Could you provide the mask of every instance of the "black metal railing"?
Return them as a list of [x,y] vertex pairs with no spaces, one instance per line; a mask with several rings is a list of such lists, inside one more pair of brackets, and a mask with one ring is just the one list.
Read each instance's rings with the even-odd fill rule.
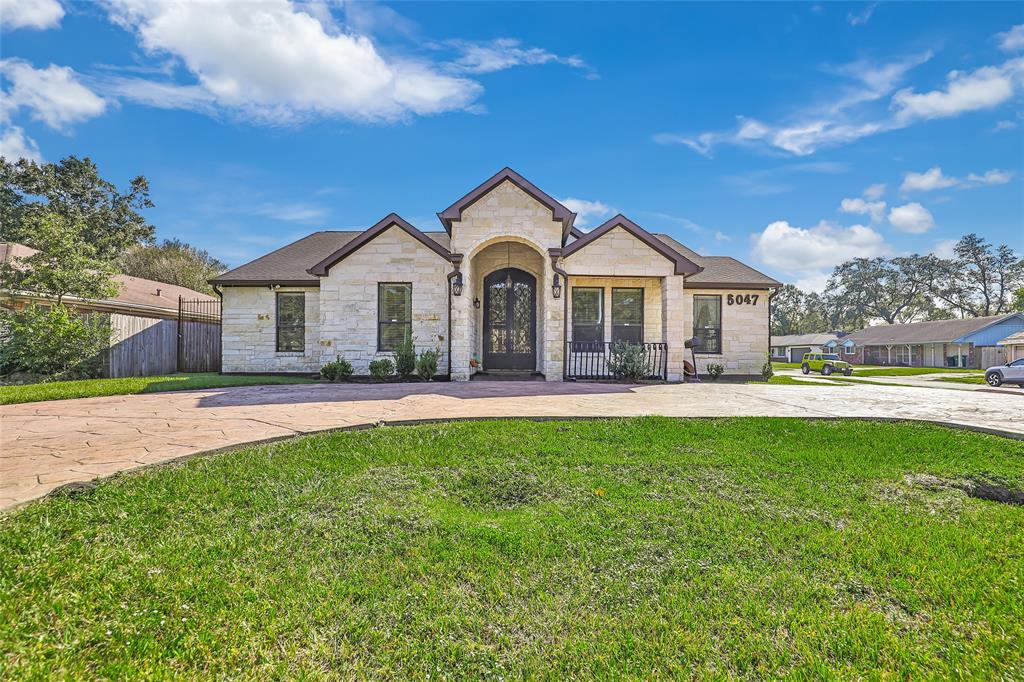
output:
[[[610,379],[615,377],[610,368],[610,360],[617,342],[571,342],[566,343],[566,378],[577,379]],[[648,371],[647,379],[667,380],[668,343],[644,343],[639,345],[643,348],[644,361]]]

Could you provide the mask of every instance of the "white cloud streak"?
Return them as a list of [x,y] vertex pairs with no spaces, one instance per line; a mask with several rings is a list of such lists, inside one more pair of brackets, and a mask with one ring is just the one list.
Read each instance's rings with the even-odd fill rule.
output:
[[963,189],[985,185],[995,185],[1009,183],[1013,176],[1013,172],[997,169],[991,169],[982,174],[971,173],[964,179],[944,175],[940,167],[933,167],[923,173],[907,172],[900,189],[905,193],[918,191],[924,192],[953,187]]
[[1019,24],[1014,26],[1008,31],[996,34],[997,43],[1000,49],[1008,52],[1024,50],[1024,24]]
[[13,111],[23,108],[31,112],[32,117],[57,130],[65,130],[71,125],[103,114],[107,107],[107,102],[81,83],[78,74],[70,68],[51,64],[46,69],[37,69],[27,62],[19,59],[0,60],[0,71],[10,83],[10,87],[4,93],[4,116],[9,118]]
[[887,204],[883,201],[871,202],[865,200],[861,198],[844,198],[841,202],[840,210],[845,213],[865,215],[870,215],[872,222],[880,222],[884,217]]
[[932,214],[920,203],[914,202],[892,208],[889,214],[889,222],[897,231],[913,234],[919,234],[924,233],[933,228],[935,224]]
[[0,24],[5,30],[32,29],[38,30],[54,28],[58,27],[65,13],[62,6],[58,0],[0,0]]
[[26,136],[24,131],[21,127],[8,125],[4,125],[2,134],[0,134],[0,156],[13,162],[23,158],[38,162],[42,161],[38,146],[32,139]]
[[599,219],[610,215],[617,210],[600,201],[593,201],[571,197],[558,200],[571,211],[578,215],[573,225],[582,229],[590,226]]

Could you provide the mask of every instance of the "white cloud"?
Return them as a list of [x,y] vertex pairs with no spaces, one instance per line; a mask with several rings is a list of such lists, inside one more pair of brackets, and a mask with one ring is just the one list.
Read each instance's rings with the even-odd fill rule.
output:
[[830,276],[830,271],[814,271],[805,273],[793,282],[800,290],[807,292],[823,293],[826,289]]
[[58,0],[0,0],[0,26],[8,30],[14,30],[22,28],[33,29],[45,29],[58,27],[64,14],[63,8]]
[[851,26],[858,26],[866,24],[870,19],[879,2],[875,2],[868,5],[861,11],[856,13],[852,12],[848,12],[847,19]]
[[107,102],[82,84],[72,69],[51,64],[46,69],[37,69],[21,59],[0,59],[0,71],[11,84],[5,93],[5,116],[20,108],[25,108],[32,112],[32,117],[55,129],[62,130],[73,124],[101,115],[107,107]]
[[993,130],[996,132],[1016,129],[1018,125],[1017,122],[1010,120],[1001,120],[996,123]]
[[905,205],[892,208],[889,214],[889,221],[895,229],[899,231],[914,234],[924,233],[933,228],[935,224],[932,214],[923,206],[919,203],[914,202]]
[[940,167],[934,167],[922,173],[909,172],[905,174],[903,183],[900,188],[902,192],[921,191],[931,191],[937,189],[945,188],[957,185],[959,181],[955,178],[944,176]]
[[946,88],[918,94],[911,89],[900,90],[893,97],[892,104],[897,121],[908,122],[915,119],[930,119],[956,116],[966,112],[992,108],[1011,99],[1024,80],[1024,58],[1016,58],[997,66],[985,66],[968,73],[957,71],[948,73]]
[[1001,50],[1006,51],[1016,51],[1024,49],[1024,24],[1014,25],[1009,31],[996,34],[996,39]]
[[457,40],[449,41],[445,44],[460,50],[461,56],[447,66],[450,70],[460,73],[483,74],[495,72],[522,65],[539,65],[555,63],[586,70],[593,75],[586,63],[577,55],[561,56],[541,48],[523,46],[520,40],[509,38],[501,38],[486,42],[474,42]]
[[845,213],[853,214],[870,215],[872,222],[880,222],[884,217],[885,210],[887,205],[885,201],[870,202],[860,198],[844,198],[841,202],[840,210]]
[[869,227],[861,225],[843,227],[822,221],[817,226],[808,229],[792,226],[786,221],[777,221],[770,224],[760,233],[753,236],[752,256],[763,264],[791,272],[813,271],[832,267],[846,260],[857,257],[874,257],[888,252],[888,248],[882,235]]
[[275,203],[271,202],[262,204],[254,207],[247,212],[283,221],[305,223],[322,221],[329,214],[329,210],[321,206],[297,202]]
[[38,162],[42,161],[37,144],[30,138],[26,136],[23,129],[17,126],[3,125],[4,130],[0,138],[0,156],[12,161],[24,158]]
[[214,3],[171,0],[155,3],[126,0],[107,0],[111,20],[136,34],[146,52],[176,57],[197,82],[193,84],[164,83],[162,89],[119,81],[119,93],[126,97],[137,92],[144,103],[187,108],[220,108],[250,119],[274,123],[289,123],[317,116],[338,116],[360,121],[396,121],[406,117],[469,109],[484,89],[476,81],[443,73],[431,62],[385,57],[365,34],[339,32],[322,21],[323,11],[306,12],[286,0],[263,0],[258,3]]
[[615,209],[602,202],[569,197],[567,198],[558,200],[571,211],[578,215],[574,223],[575,227],[583,228],[591,225],[593,219],[597,219],[609,215],[615,211]]
[[720,231],[716,230],[714,233],[714,237],[716,241],[720,242],[725,241],[731,241],[732,238],[728,235]]
[[1013,177],[1013,172],[996,169],[992,169],[982,174],[971,173],[964,179],[944,175],[939,167],[934,167],[923,173],[906,172],[901,188],[901,192],[922,191],[929,191],[952,187],[957,187],[962,189],[984,185],[1007,184]]
[[864,197],[870,200],[876,200],[881,198],[885,194],[887,187],[886,183],[876,183],[866,188],[862,193]]
[[954,248],[959,240],[953,239],[946,239],[936,242],[932,249],[932,253],[939,258],[949,259],[954,256]]

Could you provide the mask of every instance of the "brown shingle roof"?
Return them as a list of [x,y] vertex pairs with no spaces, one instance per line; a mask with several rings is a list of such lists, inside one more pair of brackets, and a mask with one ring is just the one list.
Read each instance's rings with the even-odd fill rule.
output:
[[1015,314],[1013,313],[1001,315],[964,319],[942,320],[893,325],[882,325],[869,327],[853,333],[846,337],[859,345],[878,345],[932,343],[946,343],[954,341]]
[[756,287],[765,288],[783,286],[780,282],[758,271],[731,257],[719,256],[702,256],[665,234],[655,234],[654,236],[699,266],[704,268],[702,272],[686,277],[686,286],[692,288],[715,288],[720,285],[726,287]]
[[[273,283],[318,286],[320,278],[307,272],[329,255],[336,252],[352,240],[363,233],[363,231],[319,231],[305,237],[210,280],[212,284],[236,285]],[[425,235],[447,250],[450,245],[450,239],[445,232],[426,232]]]

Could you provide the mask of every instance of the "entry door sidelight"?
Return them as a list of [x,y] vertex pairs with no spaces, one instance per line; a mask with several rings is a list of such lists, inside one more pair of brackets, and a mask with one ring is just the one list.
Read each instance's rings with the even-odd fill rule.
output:
[[534,370],[536,366],[536,279],[530,274],[515,268],[505,268],[489,274],[484,281],[484,351],[483,363],[484,369]]

